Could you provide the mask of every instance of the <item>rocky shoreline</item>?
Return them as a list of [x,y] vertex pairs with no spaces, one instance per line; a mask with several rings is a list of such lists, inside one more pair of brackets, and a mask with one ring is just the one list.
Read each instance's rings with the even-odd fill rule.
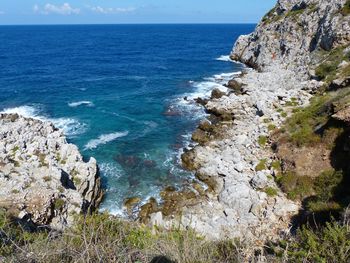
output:
[[[270,133],[281,124],[291,111],[290,103],[306,105],[311,95],[303,90],[311,84],[307,82],[300,82],[291,71],[275,68],[268,72],[261,73],[248,68],[242,75],[235,79],[234,86],[228,84],[230,91],[219,98],[215,96],[205,103],[205,109],[213,115],[209,118],[213,122],[205,121],[200,124],[198,130],[194,132],[194,138],[199,144],[193,148],[187,150],[182,156],[183,163],[186,168],[195,172],[197,178],[207,184],[208,188],[199,204],[193,205],[186,204],[181,212],[181,218],[167,219],[160,220],[160,215],[150,218],[166,227],[179,223],[184,227],[191,227],[208,237],[216,239],[240,237],[262,241],[268,238],[272,239],[279,236],[279,232],[288,230],[290,218],[298,212],[300,204],[288,200],[275,184],[274,179],[278,168],[274,167],[275,156],[268,146],[268,138]],[[242,91],[237,91],[237,82]],[[260,142],[261,138],[266,138],[266,142]]]
[[[164,201],[160,204],[153,198],[146,204],[140,207],[139,218],[141,222],[168,228],[176,226],[193,229],[210,239],[238,238],[260,247],[268,240],[274,240],[290,231],[291,220],[302,209],[301,202],[289,200],[276,184],[276,177],[281,171],[281,163],[273,149],[273,135],[293,113],[294,108],[309,105],[309,100],[325,83],[315,77],[315,67],[322,61],[321,53],[342,47],[350,41],[349,16],[344,16],[341,11],[346,0],[325,1],[309,0],[279,0],[277,4],[263,19],[252,34],[240,37],[232,51],[231,58],[253,68],[246,68],[244,72],[227,83],[227,92],[214,88],[210,98],[197,98],[197,102],[203,105],[209,117],[201,122],[192,136],[195,146],[185,149],[181,159],[185,168],[194,172],[197,179],[190,182],[178,191],[172,187],[166,188],[160,195]],[[54,229],[60,229],[73,224],[75,214],[88,213],[97,209],[103,195],[96,161],[92,157],[86,164],[76,146],[68,144],[63,134],[50,123],[11,114],[0,114],[0,202],[14,217],[37,226],[47,226]],[[133,213],[141,200],[131,197],[125,202],[128,212]],[[348,120],[348,108],[345,113],[340,111],[335,118]],[[348,78],[335,80],[336,85],[347,85]]]
[[103,193],[96,160],[92,158],[85,163],[76,146],[68,143],[62,131],[54,127],[52,123],[24,117],[14,114],[0,114],[0,121],[0,203],[2,207],[8,210],[9,214],[29,227],[47,227],[58,230],[62,229],[73,224],[75,215],[83,213],[89,213],[97,209],[103,197]]
[[203,192],[193,190],[192,202],[183,201],[179,202],[182,208],[178,216],[165,216],[160,212],[150,214],[151,223],[170,228],[175,225],[193,228],[207,237],[212,239],[239,238],[260,246],[267,240],[273,240],[288,232],[291,226],[291,219],[301,210],[301,203],[289,200],[279,189],[274,180],[281,168],[281,164],[272,149],[270,136],[280,127],[288,116],[292,115],[294,108],[307,106],[310,99],[325,83],[316,78],[314,70],[321,60],[323,53],[348,43],[350,38],[349,17],[343,15],[342,11],[346,1],[340,0],[330,2],[313,0],[301,1],[279,0],[276,5],[262,20],[252,34],[240,37],[236,43],[231,55],[233,59],[255,69],[248,69],[240,76],[230,81],[227,85],[230,89],[226,94],[214,89],[211,99],[202,98],[196,99],[211,115],[208,120],[202,122],[191,138],[199,144],[191,149],[185,149],[182,159],[184,167],[195,172],[197,178],[209,187]]

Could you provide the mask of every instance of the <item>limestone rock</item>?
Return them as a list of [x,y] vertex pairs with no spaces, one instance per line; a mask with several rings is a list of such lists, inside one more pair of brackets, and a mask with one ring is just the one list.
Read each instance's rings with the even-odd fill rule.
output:
[[287,68],[293,70],[299,77],[304,78],[308,75],[310,62],[312,61],[312,53],[319,48],[327,50],[350,43],[350,16],[343,16],[340,10],[345,4],[346,0],[334,0],[330,1],[326,0],[279,0],[276,6],[262,20],[258,25],[255,31],[249,35],[241,36],[236,43],[230,57],[244,63],[258,70],[265,71],[269,68],[275,65],[282,65]]
[[1,206],[9,209],[13,216],[21,218],[25,217],[30,219],[35,225],[48,225],[53,228],[61,229],[73,222],[74,214],[85,213],[95,210],[101,201],[103,194],[101,188],[96,160],[92,157],[86,164],[75,145],[68,144],[62,132],[54,127],[51,123],[24,117],[14,114],[0,114],[0,135],[1,139],[0,148],[0,200]]

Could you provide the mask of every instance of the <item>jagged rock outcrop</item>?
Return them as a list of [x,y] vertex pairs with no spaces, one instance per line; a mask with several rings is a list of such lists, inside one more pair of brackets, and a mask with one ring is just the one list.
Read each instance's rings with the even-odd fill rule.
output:
[[277,4],[262,20],[258,25],[255,31],[249,35],[243,35],[237,41],[231,54],[231,58],[239,61],[261,71],[265,71],[270,67],[278,65],[292,70],[302,78],[306,78],[308,72],[313,62],[313,52],[318,49],[329,50],[350,42],[350,16],[344,14],[343,9],[348,0],[279,0]]
[[51,123],[29,118],[25,118],[15,114],[0,114],[0,206],[8,209],[12,216],[39,225],[44,225],[56,229],[61,229],[68,225],[72,224],[75,214],[85,213],[96,209],[101,201],[103,195],[96,161],[93,157],[86,164],[75,145],[67,143],[66,139],[62,132],[54,127]]

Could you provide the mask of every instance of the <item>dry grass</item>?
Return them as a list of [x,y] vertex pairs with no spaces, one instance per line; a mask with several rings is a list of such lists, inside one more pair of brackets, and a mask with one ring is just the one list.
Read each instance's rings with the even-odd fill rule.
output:
[[104,214],[85,217],[78,217],[76,226],[67,230],[62,233],[52,232],[30,233],[15,225],[9,220],[2,220],[1,227],[0,244],[1,262],[33,262],[37,263],[56,262],[79,262],[83,263],[92,262],[133,262],[137,263],[150,262],[182,262],[186,263],[199,262],[241,262],[245,248],[237,242],[229,241],[222,241],[218,242],[208,241],[199,236],[193,230],[183,231],[176,229],[169,231],[158,229],[153,229],[137,224],[124,222]]

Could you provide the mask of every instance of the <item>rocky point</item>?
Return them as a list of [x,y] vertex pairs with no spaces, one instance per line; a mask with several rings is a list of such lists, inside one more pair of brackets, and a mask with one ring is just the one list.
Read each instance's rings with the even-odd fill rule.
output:
[[82,157],[75,145],[67,143],[66,139],[62,132],[54,127],[51,123],[29,118],[25,118],[16,114],[0,114],[0,204],[9,211],[11,215],[25,223],[30,223],[34,226],[45,226],[55,229],[61,229],[74,223],[74,214],[87,213],[96,209],[101,201],[103,195],[96,160],[92,157],[88,162],[84,162]]

